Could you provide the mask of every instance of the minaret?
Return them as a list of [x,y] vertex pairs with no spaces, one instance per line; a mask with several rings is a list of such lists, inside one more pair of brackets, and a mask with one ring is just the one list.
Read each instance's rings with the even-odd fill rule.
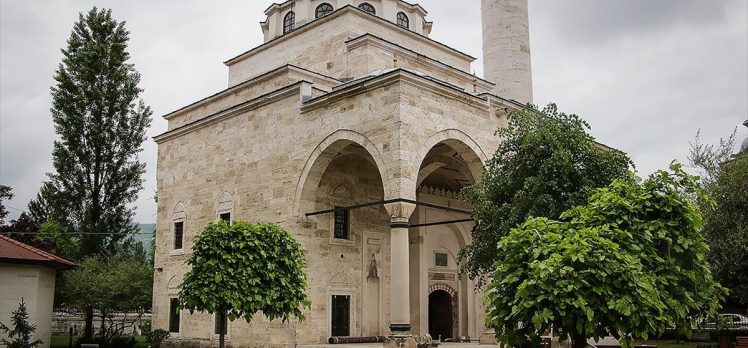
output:
[[531,63],[528,11],[528,0],[481,0],[483,41],[484,75],[487,80],[496,84],[492,93],[505,98],[517,100],[522,103],[533,102]]

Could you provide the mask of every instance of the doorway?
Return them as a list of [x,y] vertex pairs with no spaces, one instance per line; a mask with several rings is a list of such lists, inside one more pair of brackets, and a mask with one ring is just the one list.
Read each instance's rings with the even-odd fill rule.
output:
[[428,304],[429,316],[428,320],[429,324],[429,333],[434,340],[439,339],[443,340],[448,338],[452,338],[453,326],[453,319],[452,296],[447,292],[443,290],[436,290],[431,293],[428,298]]

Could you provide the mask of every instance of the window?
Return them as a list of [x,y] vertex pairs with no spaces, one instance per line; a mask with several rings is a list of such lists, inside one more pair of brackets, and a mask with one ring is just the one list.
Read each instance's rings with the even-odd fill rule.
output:
[[377,14],[375,9],[371,4],[364,2],[365,3],[361,3],[358,7],[362,10],[373,15]]
[[174,250],[179,250],[183,249],[183,226],[184,222],[180,221],[181,222],[175,222],[174,225],[174,241],[173,246]]
[[283,33],[285,34],[290,32],[294,30],[295,22],[295,13],[291,10],[284,18],[284,22]]
[[437,252],[436,254],[435,252],[435,265],[439,267],[447,267],[448,265],[448,254],[446,253]]
[[334,213],[334,238],[339,239],[349,239],[349,211],[338,207],[336,207]]
[[334,11],[333,6],[327,3],[324,3],[319,5],[316,9],[315,14],[315,18],[321,18],[333,12]]
[[336,337],[343,337],[350,336],[350,295],[332,295],[331,318],[331,336]]
[[[215,317],[214,324],[214,334],[216,335],[220,335],[222,330],[223,335],[227,335],[228,333],[228,322],[227,318],[226,313],[216,313],[214,317]],[[221,322],[223,318],[223,327],[221,331]]]
[[169,333],[180,333],[180,317],[179,302],[178,298],[170,298],[169,311]]
[[400,11],[397,15],[397,25],[404,28],[409,29],[409,21],[408,17],[405,13],[401,12]]
[[231,225],[231,213],[229,212],[225,212],[227,213],[223,213],[219,214],[219,216],[220,220],[224,221],[229,225]]

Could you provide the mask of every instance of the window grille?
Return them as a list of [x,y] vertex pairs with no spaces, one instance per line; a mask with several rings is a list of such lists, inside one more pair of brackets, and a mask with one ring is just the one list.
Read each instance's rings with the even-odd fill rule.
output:
[[361,3],[358,7],[362,10],[373,15],[377,14],[375,9],[371,4],[364,2],[365,3]]
[[184,222],[179,221],[181,222],[175,222],[174,225],[174,242],[173,246],[174,250],[179,250],[183,249],[183,228]]
[[295,13],[291,10],[284,18],[284,22],[283,33],[285,34],[290,32],[294,30],[295,28]]
[[334,214],[334,238],[339,239],[349,239],[349,211],[347,210],[336,207]]
[[409,29],[409,20],[408,16],[404,13],[403,12],[399,12],[397,15],[397,25],[404,28]]
[[333,6],[327,3],[323,3],[316,8],[315,14],[315,18],[321,18],[333,12],[334,10]]

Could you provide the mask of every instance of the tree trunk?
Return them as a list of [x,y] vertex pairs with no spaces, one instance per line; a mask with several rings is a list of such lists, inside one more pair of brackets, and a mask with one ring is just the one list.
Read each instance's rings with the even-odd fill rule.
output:
[[106,312],[103,310],[101,310],[101,321],[100,336],[101,336],[106,340],[105,322],[106,318]]
[[572,334],[572,348],[585,348],[587,345],[587,341],[586,337],[583,337],[582,335],[575,332],[575,333]]
[[89,339],[93,338],[93,309],[88,307],[85,311],[85,323],[84,334],[84,338]]
[[220,310],[219,315],[219,348],[225,348],[225,334],[227,330],[225,329],[226,327],[226,311],[224,310]]

